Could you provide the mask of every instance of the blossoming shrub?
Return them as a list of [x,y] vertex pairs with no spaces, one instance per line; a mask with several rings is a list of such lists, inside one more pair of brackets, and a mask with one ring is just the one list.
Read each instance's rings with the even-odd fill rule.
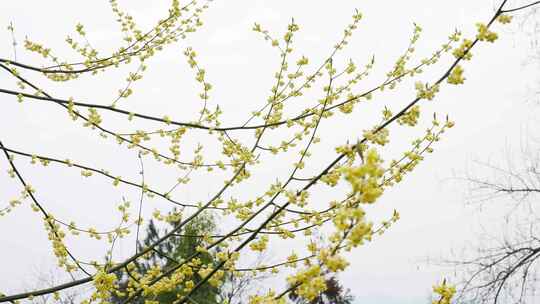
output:
[[[343,253],[356,249],[383,233],[401,217],[396,210],[381,222],[371,222],[366,206],[376,204],[387,189],[398,183],[430,153],[443,134],[455,124],[450,119],[424,113],[422,105],[433,101],[446,85],[460,85],[466,81],[464,66],[473,56],[472,48],[479,43],[493,42],[499,37],[493,30],[496,20],[503,24],[509,23],[512,16],[504,14],[506,0],[487,23],[478,23],[476,37],[465,37],[457,30],[427,58],[414,59],[415,47],[423,29],[416,24],[407,48],[376,86],[369,88],[359,84],[370,75],[375,66],[374,57],[361,67],[353,59],[342,60],[339,55],[348,44],[355,30],[361,26],[362,14],[357,11],[328,56],[320,62],[313,62],[295,49],[295,41],[301,38],[299,25],[292,20],[283,34],[274,34],[257,23],[252,30],[261,35],[279,55],[280,63],[274,74],[274,82],[266,99],[245,123],[232,123],[222,120],[224,110],[211,97],[213,87],[195,49],[184,46],[183,55],[192,71],[199,90],[198,114],[189,121],[178,120],[173,113],[155,116],[130,110],[126,101],[140,89],[135,84],[145,77],[149,61],[166,48],[179,44],[203,26],[202,19],[211,2],[192,1],[183,6],[177,0],[173,1],[167,15],[147,31],[140,28],[133,17],[111,0],[111,5],[124,37],[113,51],[97,50],[89,43],[84,25],[77,24],[74,33],[66,38],[66,43],[81,57],[79,62],[64,61],[52,48],[28,38],[24,41],[24,50],[41,56],[44,64],[40,67],[8,59],[0,59],[0,67],[15,80],[18,89],[0,89],[0,93],[12,96],[19,102],[41,101],[63,108],[75,127],[81,125],[106,140],[116,142],[122,151],[135,151],[141,162],[142,181],[132,180],[113,172],[70,159],[18,150],[0,139],[0,148],[5,155],[8,175],[20,184],[21,190],[0,212],[6,217],[25,204],[40,214],[60,268],[71,274],[75,280],[50,288],[0,297],[0,302],[26,300],[52,293],[59,297],[64,290],[85,284],[93,286],[92,292],[81,303],[107,303],[113,296],[129,303],[145,298],[145,303],[156,303],[157,295],[178,290],[176,303],[187,303],[194,292],[207,284],[220,287],[226,275],[244,276],[264,271],[284,280],[283,288],[269,285],[265,292],[251,295],[250,303],[285,303],[290,291],[309,302],[326,289],[325,278],[345,270],[350,265]],[[49,210],[42,194],[48,189],[35,189],[19,166],[24,161],[45,167],[65,166],[67,170],[79,170],[82,179],[99,178],[107,180],[120,191],[120,186],[132,187],[141,193],[139,205],[123,200],[117,207],[120,223],[115,229],[106,231],[95,227],[84,227],[68,219],[59,218]],[[145,214],[141,212],[143,198],[156,199],[172,204],[169,211],[155,210],[151,216],[157,221],[178,223],[154,243],[122,260],[114,260],[111,249],[102,260],[85,261],[74,255],[67,244],[67,239],[86,236],[100,242],[113,244],[120,238],[138,236]],[[185,226],[204,212],[213,211],[224,223],[218,235],[200,235],[205,240],[192,256],[141,272],[136,268],[136,262],[162,255],[156,247],[175,237],[191,237],[183,234]],[[386,104],[376,125],[362,125],[362,121],[351,119],[350,123],[358,138],[337,146],[325,145],[320,129],[336,120],[347,120],[365,104],[381,102],[383,93],[400,88],[414,91],[415,96],[404,108]],[[76,96],[66,97],[45,89],[44,82],[67,83],[87,76],[98,77],[119,67],[130,69],[116,97],[93,104]],[[272,165],[284,159],[293,160],[286,173],[277,173],[263,191],[248,198],[233,193],[252,193],[249,182],[261,173],[256,169],[263,163]],[[199,179],[204,182],[213,175],[226,176],[206,201],[188,202],[178,199],[178,193]],[[250,252],[266,252],[271,245],[294,239],[295,247],[280,247],[281,260],[268,265],[246,266]],[[159,170],[171,170],[177,177],[173,187],[165,189],[157,180],[145,179],[143,162],[162,164]],[[409,147],[391,146],[391,131],[412,127],[418,134]],[[440,64],[442,57],[452,62],[440,76],[429,83],[418,80],[418,75]],[[440,298],[437,303],[449,303],[456,290],[444,283],[433,290]],[[206,134],[211,140],[207,144],[194,144],[185,138],[193,134]],[[311,162],[314,151],[334,156],[323,163]],[[109,122],[103,114],[126,118],[122,128]],[[127,289],[119,289],[117,275],[120,271],[127,279]],[[401,156],[394,159],[384,159],[388,149],[397,149]],[[210,254],[217,263],[205,264],[201,254]],[[206,157],[205,150],[222,152],[218,157]],[[413,87],[405,86],[405,79],[416,81]],[[327,200],[320,193],[331,193],[333,199]],[[149,122],[160,127],[145,129]],[[429,126],[425,128],[420,125],[426,120]],[[166,149],[158,144],[167,141]],[[34,76],[43,76],[38,82]]]

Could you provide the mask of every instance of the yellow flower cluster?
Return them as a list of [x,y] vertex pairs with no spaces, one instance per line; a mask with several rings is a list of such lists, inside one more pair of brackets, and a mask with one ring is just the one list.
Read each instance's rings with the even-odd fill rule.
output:
[[110,297],[112,292],[115,288],[115,283],[117,279],[116,275],[113,273],[108,273],[101,269],[94,275],[93,279],[93,283],[96,290],[91,297],[92,300],[102,300],[102,303],[107,301]]
[[75,120],[79,117],[77,116],[78,112],[75,109],[74,101],[72,97],[71,96],[68,100],[68,104],[67,107],[68,113],[72,120]]
[[254,295],[250,296],[249,300],[249,304],[285,304],[287,303],[285,299],[283,297],[279,299],[275,299],[276,293],[272,290],[271,290],[265,295]]
[[92,176],[93,172],[92,174],[92,171],[88,170],[82,170],[81,173],[81,175],[85,177],[89,177]]
[[341,176],[341,170],[338,168],[336,168],[336,169],[329,172],[323,176],[322,176],[320,180],[324,183],[332,187],[336,186],[338,183]]
[[470,60],[472,57],[472,53],[469,51],[472,46],[473,43],[474,42],[468,39],[463,39],[462,44],[457,48],[453,51],[453,55],[457,58],[462,58],[465,60]]
[[509,15],[501,14],[497,19],[497,21],[503,24],[507,24],[511,22],[513,16]]
[[415,87],[417,92],[417,98],[432,100],[439,91],[439,85],[437,84],[431,86],[430,87],[428,83],[423,84],[423,83],[419,81],[415,83]]
[[367,203],[372,203],[382,194],[383,190],[379,183],[379,181],[382,176],[384,171],[381,165],[382,161],[374,148],[367,151],[364,164],[356,167],[346,167],[341,169],[343,174],[352,187],[353,193],[357,194],[361,201]]
[[298,286],[296,290],[296,294],[301,297],[309,301],[310,301],[317,297],[321,292],[325,291],[327,287],[324,278],[321,273],[321,268],[317,265],[313,265],[308,268],[300,271],[296,274],[288,277],[287,281],[290,286]]
[[309,197],[309,192],[305,191],[298,193],[294,191],[285,191],[284,193],[287,198],[288,202],[294,205],[301,206],[299,207],[303,207],[307,204],[307,200]]
[[338,231],[345,231],[352,226],[354,222],[362,220],[364,218],[365,212],[360,208],[344,207],[339,209],[333,217],[333,222]]
[[349,249],[352,247],[356,247],[362,245],[365,240],[371,241],[373,233],[373,228],[372,230],[373,225],[372,223],[368,223],[364,221],[357,221],[356,223],[350,231],[347,237],[348,242],[347,247]]
[[61,230],[59,225],[54,219],[50,214],[44,221],[44,226],[48,233],[48,239],[52,242],[53,252],[57,259],[58,266],[64,268],[69,272],[70,272],[76,269],[76,266],[72,264],[68,261],[68,253],[63,240],[66,236],[65,233]]
[[102,122],[102,119],[100,115],[97,111],[97,110],[93,108],[90,108],[88,109],[89,113],[88,119],[85,123],[84,121],[84,126],[86,127],[90,126],[93,129]]
[[445,281],[443,281],[443,283],[439,285],[434,286],[432,291],[441,297],[437,300],[435,300],[431,303],[436,304],[451,304],[451,301],[453,297],[456,292],[456,290],[454,286],[447,285]]
[[387,143],[389,142],[388,135],[389,137],[389,131],[385,128],[381,129],[377,131],[377,127],[370,131],[364,131],[363,136],[369,141],[376,144],[383,146]]
[[343,271],[349,264],[346,259],[340,256],[335,254],[331,254],[330,250],[328,249],[322,249],[319,253],[319,260],[323,265],[327,267],[329,271],[334,272]]
[[46,58],[50,55],[51,49],[47,48],[46,48],[42,45],[38,43],[35,43],[27,39],[27,40],[24,41],[24,47],[29,51],[37,53],[41,55],[45,58]]
[[268,236],[266,235],[264,235],[260,237],[259,240],[250,244],[250,248],[254,251],[258,251],[261,252],[265,250],[267,246],[268,240]]
[[447,79],[447,82],[454,85],[463,84],[463,83],[465,79],[463,76],[463,72],[464,72],[463,68],[459,65],[456,65],[452,70],[450,73],[450,74]]
[[336,244],[340,242],[344,234],[346,235],[347,243],[348,248],[356,247],[363,244],[364,240],[371,240],[373,232],[372,229],[372,223],[367,223],[365,220],[365,214],[364,210],[357,206],[355,207],[340,207],[333,217],[333,221],[336,231],[331,237],[332,242]]
[[398,123],[401,125],[415,126],[417,124],[419,116],[420,116],[420,106],[418,105],[414,105],[414,106],[410,108],[411,109],[397,119]]
[[[414,46],[420,37],[420,32],[421,34],[422,28],[418,25],[414,23],[414,32],[413,36],[410,41],[409,46],[404,54],[398,58],[391,72],[387,73],[387,78],[397,78],[412,72],[412,71],[407,69],[406,66],[407,63],[410,59],[415,50]],[[393,88],[394,86],[389,87]]]
[[[222,270],[217,270],[209,280],[208,279],[209,284],[215,287],[218,287],[223,283],[222,280],[225,274],[226,273]],[[200,278],[204,278],[210,274],[214,269],[210,266],[204,265],[198,272],[198,274],[202,277]]]
[[482,23],[478,23],[476,24],[478,31],[477,36],[476,36],[478,40],[483,41],[493,42],[498,38],[498,34],[494,32],[490,31],[486,25]]

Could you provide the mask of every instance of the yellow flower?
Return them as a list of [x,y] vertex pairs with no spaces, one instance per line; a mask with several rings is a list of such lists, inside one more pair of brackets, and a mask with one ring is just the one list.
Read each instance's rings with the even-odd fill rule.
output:
[[454,85],[463,84],[463,83],[465,79],[463,76],[463,71],[464,71],[460,65],[456,65],[452,70],[448,78],[447,77],[447,82]]
[[435,300],[431,303],[436,304],[450,304],[453,297],[456,292],[456,290],[454,286],[446,285],[446,284],[445,280],[441,285],[437,285],[433,287],[433,292],[439,295],[441,297],[437,300]]
[[364,164],[357,167],[348,167],[342,169],[346,180],[351,184],[354,193],[358,194],[360,199],[364,202],[368,203],[372,203],[382,194],[383,190],[381,186],[379,186],[379,180],[382,176],[384,171],[381,165],[382,160],[381,160],[375,148],[367,151]]
[[462,44],[457,48],[453,51],[453,55],[457,58],[462,58],[465,60],[469,60],[473,57],[472,56],[471,52],[469,51],[472,46],[472,41],[468,39],[463,39]]
[[510,23],[513,17],[513,16],[502,14],[497,18],[497,21],[503,24],[507,24]]
[[250,244],[250,248],[254,251],[259,251],[261,252],[265,250],[268,242],[268,237],[267,235],[263,235],[259,240]]
[[477,38],[481,41],[483,41],[494,42],[498,37],[497,33],[490,31],[486,25],[482,23],[478,23],[476,24],[478,31]]

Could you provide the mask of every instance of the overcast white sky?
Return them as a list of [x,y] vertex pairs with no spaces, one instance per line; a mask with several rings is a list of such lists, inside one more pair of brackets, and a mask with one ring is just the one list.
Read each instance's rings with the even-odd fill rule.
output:
[[[538,83],[537,65],[526,60],[532,53],[527,35],[521,35],[516,23],[508,27],[495,26],[501,37],[494,45],[481,45],[474,50],[473,60],[465,64],[466,84],[459,87],[444,87],[437,100],[425,105],[423,125],[428,126],[430,113],[448,114],[457,124],[435,147],[435,151],[401,184],[387,192],[370,215],[374,219],[388,216],[394,208],[400,211],[402,219],[383,236],[348,255],[352,264],[340,277],[360,303],[426,303],[432,285],[451,273],[444,269],[424,263],[425,258],[449,257],[451,249],[460,249],[475,238],[480,223],[496,231],[502,210],[481,213],[474,207],[463,205],[467,185],[448,182],[448,178],[465,171],[472,160],[499,159],[503,148],[517,146],[524,128],[539,112],[531,91]],[[306,55],[315,63],[327,56],[356,8],[363,13],[364,19],[346,51],[338,57],[344,65],[350,56],[361,66],[375,53],[376,63],[374,77],[365,87],[383,75],[406,47],[414,22],[424,27],[416,58],[431,54],[456,27],[469,36],[474,33],[476,22],[489,20],[499,0],[412,1],[315,1],[311,0],[235,1],[215,0],[204,17],[205,25],[200,31],[174,45],[151,61],[149,70],[143,81],[136,85],[134,97],[121,106],[161,116],[166,113],[179,120],[192,120],[198,90],[182,54],[185,47],[192,46],[199,54],[200,62],[213,86],[212,102],[220,104],[226,113],[223,119],[227,126],[243,120],[266,100],[279,59],[278,54],[250,28],[257,21],[273,33],[281,35],[292,17],[302,27],[296,38],[295,56]],[[101,140],[97,134],[70,122],[65,112],[52,104],[28,102],[19,106],[13,97],[1,96],[0,138],[7,147],[41,154],[73,159],[102,168],[123,172],[123,176],[139,179],[136,153],[120,149],[110,140]],[[2,1],[0,12],[0,57],[12,59],[11,38],[5,27],[13,21],[17,41],[21,44],[25,36],[59,50],[59,54],[71,56],[63,41],[79,21],[85,25],[91,43],[106,50],[120,37],[106,1],[20,1]],[[124,196],[133,201],[137,201],[137,192],[124,187],[120,193],[109,187],[110,181],[95,177],[84,181],[79,173],[62,168],[37,169],[21,161],[21,171],[37,190],[38,195],[58,218],[75,219],[81,226],[90,225],[107,230],[118,220],[113,207]],[[16,292],[34,284],[34,274],[55,268],[40,218],[22,205],[13,213],[0,219],[0,292]],[[128,69],[110,74],[103,80],[82,79],[68,84],[50,84],[39,77],[31,76],[54,96],[107,104],[122,85]],[[350,120],[326,125],[321,131],[327,148],[355,138],[379,117],[374,108],[358,109]],[[168,1],[118,1],[145,27],[165,14]],[[180,192],[178,198],[195,201],[208,197],[219,185],[203,180]],[[414,94],[409,82],[400,92],[375,96],[379,106],[390,105],[395,109],[408,102]],[[103,257],[103,246],[89,240],[72,244],[77,255],[91,260]],[[0,207],[20,191],[19,185],[3,173],[0,177]],[[158,185],[163,181],[164,189],[175,177],[174,173],[161,175],[159,166],[149,167],[148,173]],[[398,154],[413,137],[396,129],[394,150]],[[284,164],[276,164],[260,170],[273,181],[279,169],[287,169]],[[17,49],[17,61],[39,63],[39,58]],[[129,255],[133,242],[124,241],[117,248],[119,257]],[[156,208],[168,209],[167,203],[157,201],[144,209],[147,216]],[[6,73],[0,73],[0,87],[15,88]],[[313,163],[330,159],[334,154],[328,149],[314,158]],[[0,157],[0,172],[6,172],[8,163]],[[509,1],[509,6],[519,5],[522,1]],[[440,74],[440,68],[427,76]],[[193,143],[200,138],[188,138]]]

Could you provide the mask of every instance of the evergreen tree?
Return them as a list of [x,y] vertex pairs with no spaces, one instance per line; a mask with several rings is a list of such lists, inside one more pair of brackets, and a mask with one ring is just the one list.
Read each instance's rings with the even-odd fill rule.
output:
[[[165,270],[175,266],[179,262],[188,258],[197,252],[197,247],[203,245],[203,236],[214,232],[216,228],[212,215],[208,213],[203,213],[190,222],[183,228],[181,233],[156,246],[149,258],[136,263],[135,271],[140,274],[146,274],[153,266],[158,266]],[[219,296],[220,288],[206,283],[190,296],[193,303],[204,304],[210,304],[219,303]],[[151,219],[146,229],[146,235],[143,241],[137,243],[138,251],[156,242],[160,237],[160,230]],[[160,303],[173,303],[177,298],[177,294],[183,294],[183,286],[179,285],[176,289],[158,295],[147,300],[156,300]],[[116,273],[119,279],[120,290],[124,292],[127,288],[128,274],[124,271]],[[203,264],[208,264],[212,265],[217,263],[209,253],[200,253],[199,258]],[[194,274],[191,279],[196,284],[200,283],[201,277],[194,268]],[[113,303],[122,303],[125,299],[125,295],[121,296],[115,295],[112,300]],[[143,304],[146,299],[141,297],[132,303]],[[180,222],[172,222],[169,229],[174,229]]]

